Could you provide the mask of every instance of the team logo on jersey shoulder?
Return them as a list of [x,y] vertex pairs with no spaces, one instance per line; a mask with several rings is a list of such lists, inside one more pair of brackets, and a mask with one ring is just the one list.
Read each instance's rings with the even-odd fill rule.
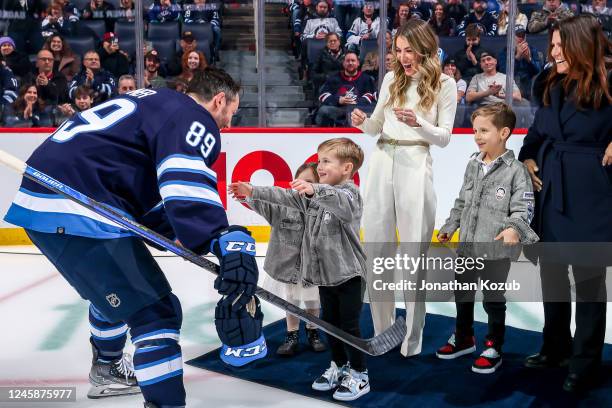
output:
[[113,293],[106,295],[106,298],[109,303],[112,307],[116,308],[120,306],[121,302],[120,298],[114,293]]

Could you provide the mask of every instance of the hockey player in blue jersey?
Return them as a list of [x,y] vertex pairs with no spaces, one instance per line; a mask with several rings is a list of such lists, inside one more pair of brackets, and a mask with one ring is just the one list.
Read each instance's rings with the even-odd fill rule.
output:
[[[217,189],[216,174],[211,168],[221,150],[220,129],[228,127],[239,103],[239,86],[223,71],[209,67],[191,81],[186,95],[167,89],[138,89],[77,114],[68,120],[33,152],[28,164],[139,222],[198,253],[212,252],[219,258],[221,272],[214,285],[223,296],[215,309],[215,326],[224,346],[221,358],[228,364],[240,366],[265,356],[267,350],[261,330],[263,315],[254,296],[258,276],[253,240],[247,230],[239,226],[229,226]],[[92,398],[133,393],[141,389],[147,407],[181,407],[186,405],[179,340],[182,317],[180,302],[142,240],[119,226],[61,196],[54,194],[25,178],[5,218],[8,222],[24,227],[31,240],[90,305],[91,342],[94,356],[90,376]],[[128,329],[135,348],[133,368],[123,350]]]

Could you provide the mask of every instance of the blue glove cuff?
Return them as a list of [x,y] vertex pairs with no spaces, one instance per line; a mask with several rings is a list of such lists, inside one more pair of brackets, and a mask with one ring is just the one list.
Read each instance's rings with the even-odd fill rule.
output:
[[237,226],[231,226],[228,230],[221,232],[221,234],[211,242],[211,246],[210,251],[220,258],[224,257],[229,253],[234,253],[241,252],[255,257],[256,252],[255,241],[246,228]]
[[246,345],[234,347],[223,345],[220,351],[220,357],[223,362],[234,367],[240,367],[262,358],[264,358],[267,354],[267,346],[263,333],[258,339]]

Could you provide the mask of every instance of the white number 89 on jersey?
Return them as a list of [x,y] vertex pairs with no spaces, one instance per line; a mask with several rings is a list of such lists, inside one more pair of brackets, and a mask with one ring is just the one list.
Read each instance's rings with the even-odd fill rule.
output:
[[205,126],[198,121],[194,121],[191,125],[189,130],[186,135],[186,141],[190,146],[195,147],[200,146],[200,151],[202,155],[205,159],[209,156],[213,149],[215,145],[216,141],[215,137],[209,132],[207,132]]

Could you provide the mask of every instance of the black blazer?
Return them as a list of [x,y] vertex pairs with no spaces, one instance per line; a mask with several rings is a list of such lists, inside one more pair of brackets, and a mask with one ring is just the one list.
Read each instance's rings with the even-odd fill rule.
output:
[[534,121],[529,130],[519,155],[519,160],[534,159],[539,167],[539,175],[543,182],[543,188],[537,198],[534,228],[543,242],[612,242],[612,166],[603,167],[601,164],[605,149],[612,141],[612,105],[606,103],[598,110],[591,108],[579,110],[571,99],[567,99],[560,83],[551,90],[551,106],[540,106],[536,113]]

